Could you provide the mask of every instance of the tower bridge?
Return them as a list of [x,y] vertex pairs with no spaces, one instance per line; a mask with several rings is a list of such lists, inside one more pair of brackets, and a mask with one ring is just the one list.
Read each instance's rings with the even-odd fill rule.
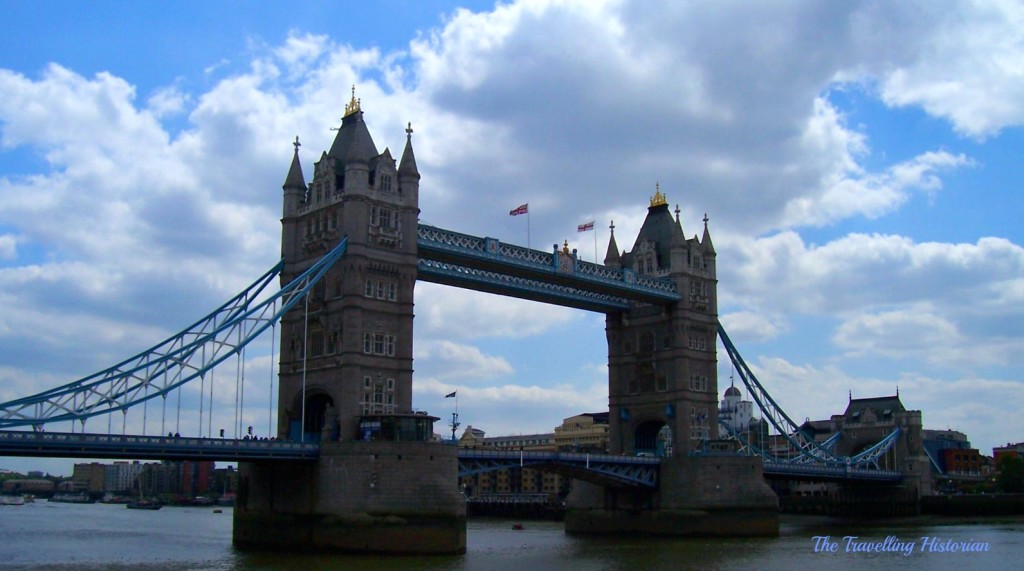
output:
[[[376,148],[363,117],[361,103],[352,96],[330,150],[322,152],[307,184],[297,144],[283,186],[282,261],[244,292],[170,340],[102,372],[62,387],[0,405],[0,429],[68,420],[80,421],[137,406],[198,380],[270,327],[280,338],[277,439],[268,445],[155,440],[126,442],[129,436],[90,441],[83,433],[62,439],[31,433],[0,440],[0,454],[57,446],[84,457],[91,446],[128,455],[130,448],[168,457],[231,452],[240,463],[240,489],[233,522],[235,544],[389,552],[454,553],[465,551],[465,499],[456,487],[459,471],[496,469],[517,462],[554,467],[575,477],[568,503],[566,531],[583,533],[634,532],[669,535],[777,535],[778,500],[763,478],[772,472],[845,479],[901,480],[898,474],[871,464],[895,439],[845,456],[805,435],[764,390],[718,323],[717,256],[705,216],[702,236],[685,237],[677,206],[674,217],[659,187],[651,199],[646,218],[629,251],[620,249],[612,232],[603,265],[585,262],[566,246],[540,251],[418,223],[420,182],[410,127],[400,159]],[[434,417],[413,409],[413,300],[416,281],[426,281],[605,313],[608,348],[610,455],[533,457],[465,452],[432,441]],[[757,403],[795,453],[780,458],[744,444],[752,455],[736,454],[736,444],[714,440],[718,425],[717,343],[719,336]],[[267,297],[263,288],[277,278],[282,290]]]

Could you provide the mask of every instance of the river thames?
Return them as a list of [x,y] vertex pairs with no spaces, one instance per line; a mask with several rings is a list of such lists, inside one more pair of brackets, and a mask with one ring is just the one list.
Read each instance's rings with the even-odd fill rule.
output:
[[565,535],[559,522],[524,521],[525,530],[513,530],[510,520],[475,519],[469,521],[466,555],[437,557],[393,557],[264,553],[236,551],[231,545],[232,509],[215,514],[212,508],[165,507],[158,511],[127,510],[123,505],[78,505],[39,501],[21,506],[0,507],[0,570],[60,570],[143,569],[252,571],[257,570],[303,571],[338,570],[481,570],[540,571],[548,569],[591,571],[644,569],[717,570],[779,569],[788,571],[817,568],[954,570],[1018,568],[1024,558],[1024,518],[996,520],[967,524],[931,519],[902,524],[867,526],[816,518],[784,517],[779,539],[685,539],[582,537]]

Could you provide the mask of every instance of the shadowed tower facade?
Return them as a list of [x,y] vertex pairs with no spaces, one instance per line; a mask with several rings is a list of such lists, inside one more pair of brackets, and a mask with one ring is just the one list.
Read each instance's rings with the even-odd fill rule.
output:
[[331,147],[315,162],[312,181],[306,184],[299,159],[298,144],[283,187],[282,252],[285,266],[280,279],[286,284],[314,264],[324,254],[347,239],[345,253],[306,297],[281,320],[281,341],[278,438],[319,443],[318,460],[307,463],[265,461],[239,463],[239,494],[234,512],[233,542],[238,546],[387,553],[462,554],[466,547],[465,502],[457,487],[458,464],[455,448],[432,442],[434,417],[412,411],[413,295],[417,272],[417,232],[419,176],[412,147],[410,125],[400,162],[387,149],[378,153],[353,93]]
[[360,438],[359,417],[408,413],[412,410],[412,370],[413,296],[416,277],[416,228],[418,216],[419,175],[413,151],[410,124],[401,161],[397,163],[388,148],[379,153],[363,119],[363,110],[353,94],[330,150],[323,152],[315,164],[312,181],[307,185],[303,177],[296,140],[295,156],[283,187],[282,253],[285,263],[281,285],[296,277],[346,236],[348,241],[346,254],[315,288],[306,305],[300,304],[282,320],[278,437],[310,441]]
[[683,455],[702,448],[707,440],[717,434],[717,295],[716,254],[705,219],[702,237],[685,238],[677,206],[674,218],[664,196],[658,187],[650,202],[647,216],[630,251],[619,253],[614,234],[614,225],[604,265],[616,268],[626,268],[640,274],[673,280],[682,300],[670,307],[634,304],[629,312],[607,315],[606,326],[609,357],[610,452],[662,456]]

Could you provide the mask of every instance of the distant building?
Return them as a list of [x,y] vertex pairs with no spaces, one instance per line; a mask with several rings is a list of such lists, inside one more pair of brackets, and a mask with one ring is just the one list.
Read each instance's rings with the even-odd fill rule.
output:
[[79,463],[74,465],[71,481],[74,491],[98,494],[104,492],[106,465],[96,462],[91,463]]
[[[585,413],[564,419],[562,424],[550,433],[488,437],[483,430],[468,425],[458,442],[459,448],[509,450],[528,452],[575,451],[579,452],[604,453],[608,445],[608,412],[595,413]],[[561,501],[568,494],[570,479],[556,473],[530,468],[510,468],[460,477],[460,484],[467,497],[478,497],[502,495],[546,494],[551,502]]]
[[609,441],[609,428],[608,411],[598,413],[585,413],[564,419],[563,424],[554,429],[555,445],[558,451],[578,452],[607,453]]
[[52,494],[55,489],[54,482],[44,479],[33,478],[29,479],[12,479],[4,481],[2,487],[3,494],[26,494],[45,495]]
[[137,461],[129,463],[130,462],[119,461],[105,467],[105,478],[104,491],[117,494],[126,494],[137,493],[138,487],[138,480],[144,466]]
[[993,448],[993,455],[994,463],[998,469],[999,459],[1004,455],[1013,455],[1024,458],[1024,442],[1016,443],[1017,444],[1008,443],[1004,446]]
[[967,485],[974,485],[984,480],[983,460],[978,450],[973,448],[964,433],[953,430],[927,430],[923,430],[924,447],[932,466],[933,474],[938,483],[938,492],[949,493],[962,489]]
[[920,410],[909,410],[904,407],[898,392],[892,396],[853,399],[851,395],[845,414],[832,416],[832,422],[842,435],[836,446],[836,453],[842,456],[852,456],[864,451],[899,429],[900,433],[890,449],[878,459],[879,468],[889,470],[897,470],[902,473],[905,485],[914,488],[922,495],[932,495],[934,479],[930,460],[925,450],[923,439],[922,414]]

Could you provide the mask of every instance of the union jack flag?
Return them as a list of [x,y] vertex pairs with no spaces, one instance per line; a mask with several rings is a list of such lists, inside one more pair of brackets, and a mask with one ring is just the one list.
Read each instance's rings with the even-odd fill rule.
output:
[[510,211],[510,216],[515,216],[528,213],[528,202]]

